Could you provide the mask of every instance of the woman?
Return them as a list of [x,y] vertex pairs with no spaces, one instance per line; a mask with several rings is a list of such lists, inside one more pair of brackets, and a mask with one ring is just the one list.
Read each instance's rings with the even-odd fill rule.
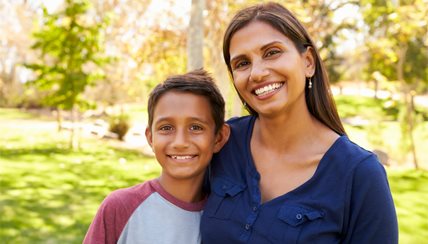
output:
[[236,14],[227,29],[224,37],[223,54],[237,92],[251,115],[229,120],[232,131],[228,144],[213,158],[211,173],[211,193],[202,217],[201,228],[203,243],[398,243],[398,235],[396,213],[384,169],[374,154],[363,149],[349,140],[340,121],[330,90],[327,75],[315,46],[302,24],[284,7],[275,3],[265,3],[246,8]]

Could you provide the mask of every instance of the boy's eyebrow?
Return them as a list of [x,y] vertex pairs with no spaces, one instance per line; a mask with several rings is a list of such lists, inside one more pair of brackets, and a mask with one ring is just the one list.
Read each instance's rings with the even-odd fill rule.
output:
[[[154,123],[157,123],[165,121],[169,121],[173,119],[173,117],[170,117],[166,116],[164,117],[160,117],[157,119],[153,120]],[[204,120],[198,117],[189,117],[185,118],[188,119],[192,121],[198,121],[202,123],[207,124],[210,122],[205,120]]]
[[[262,51],[266,49],[270,46],[274,44],[283,43],[280,41],[275,40],[275,41],[270,42],[262,46],[260,49]],[[234,61],[243,57],[246,57],[244,56],[246,55],[242,54],[235,57],[232,57],[230,61],[230,63],[233,63]]]

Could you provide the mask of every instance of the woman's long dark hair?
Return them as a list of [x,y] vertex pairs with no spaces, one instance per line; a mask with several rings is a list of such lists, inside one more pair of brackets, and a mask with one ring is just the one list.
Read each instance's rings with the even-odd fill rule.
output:
[[[302,54],[310,46],[316,62],[315,73],[312,78],[312,88],[310,89],[306,86],[305,92],[306,102],[309,112],[316,118],[331,129],[340,135],[347,135],[339,117],[333,97],[330,89],[328,76],[325,68],[322,62],[316,47],[304,27],[290,11],[281,5],[276,3],[263,3],[240,10],[232,19],[225,33],[223,41],[223,51],[224,59],[230,74],[233,78],[232,68],[230,62],[230,43],[233,36],[236,32],[246,26],[250,23],[257,20],[268,24],[292,40],[298,51]],[[257,115],[256,111],[247,104],[246,109],[253,115]]]

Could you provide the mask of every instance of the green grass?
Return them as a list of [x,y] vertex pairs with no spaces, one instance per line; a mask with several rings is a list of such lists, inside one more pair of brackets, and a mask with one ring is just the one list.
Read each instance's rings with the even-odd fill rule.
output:
[[[0,184],[0,239],[2,243],[81,243],[89,225],[102,199],[114,189],[130,186],[157,176],[160,168],[154,159],[145,157],[138,152],[116,148],[102,140],[88,139],[83,140],[83,150],[75,152],[67,149],[67,133],[57,133],[55,122],[45,120],[41,121],[32,115],[14,110],[0,109]],[[424,243],[428,238],[428,172],[421,170],[388,169],[388,175],[398,215],[400,231],[400,243]],[[361,128],[351,128],[352,136],[358,139],[357,133],[366,134]],[[424,132],[428,131],[428,127],[424,127]],[[390,130],[397,130],[394,126]]]
[[14,111],[0,109],[1,118],[0,123],[0,134],[2,138],[0,142],[0,237],[1,243],[81,243],[88,227],[99,205],[105,196],[114,189],[130,186],[151,178],[158,177],[160,168],[154,159],[145,157],[139,152],[115,148],[102,141],[87,139],[83,141],[83,149],[75,152],[68,149],[67,133],[57,134],[54,122],[31,120],[24,114]]
[[13,109],[3,108],[1,109],[0,110],[0,117],[2,120],[11,119],[29,119],[36,118],[36,116],[32,114],[23,112],[19,111],[21,110]]
[[339,114],[342,118],[346,118],[358,116],[360,117],[367,118],[377,117],[384,114],[382,107],[385,101],[381,100],[377,100],[369,97],[353,96],[341,96],[339,95],[334,97],[337,105]]
[[397,212],[400,232],[400,243],[405,244],[422,243],[426,243],[428,239],[428,172],[420,170],[410,170],[404,171],[401,170],[397,171],[388,171],[389,180]]
[[[389,161],[392,166],[413,166],[413,159],[411,153],[405,150],[402,141],[401,128],[399,122],[394,120],[398,112],[390,107],[384,109],[385,100],[377,100],[371,97],[351,96],[336,96],[335,98],[340,116],[343,119],[345,128],[350,138],[358,144],[370,150],[378,149],[387,153],[389,157]],[[428,121],[419,121],[414,130],[414,136],[417,158],[420,167],[428,171],[428,152],[424,149],[428,148]],[[350,124],[348,118],[357,117],[367,124]]]

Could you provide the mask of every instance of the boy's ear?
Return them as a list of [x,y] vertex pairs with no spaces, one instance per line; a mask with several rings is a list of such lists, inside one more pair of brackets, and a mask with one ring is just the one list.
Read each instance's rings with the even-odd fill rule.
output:
[[152,149],[153,149],[152,144],[152,133],[150,128],[148,127],[146,127],[145,133],[146,139]]
[[216,153],[220,151],[220,150],[228,140],[230,135],[230,127],[228,124],[224,123],[222,127],[219,131],[216,136],[216,139],[214,147],[214,152]]

